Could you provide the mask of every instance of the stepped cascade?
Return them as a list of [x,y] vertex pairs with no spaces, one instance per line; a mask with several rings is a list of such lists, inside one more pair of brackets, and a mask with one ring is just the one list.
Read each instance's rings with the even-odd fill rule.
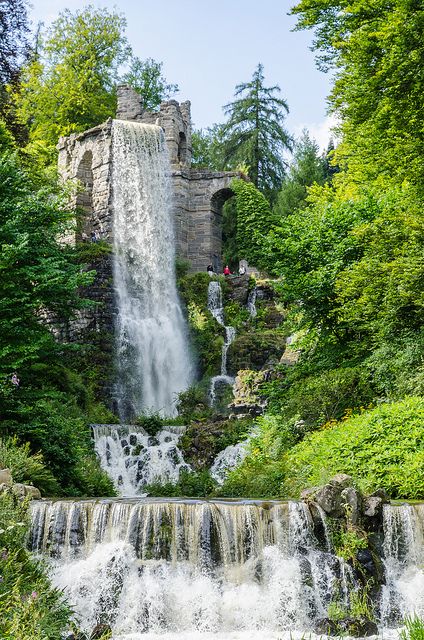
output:
[[[222,501],[141,499],[135,500],[36,501],[32,503],[31,547],[49,557],[52,565],[54,583],[68,594],[85,630],[99,621],[111,624],[114,638],[129,640],[139,638],[246,638],[289,638],[291,632],[310,631],[316,619],[325,616],[331,602],[347,603],[358,586],[351,567],[333,552],[325,518],[322,512],[321,535],[317,537],[308,507],[305,503],[288,502]],[[377,612],[382,626],[398,625],[399,617],[414,611],[419,615],[424,615],[423,530],[423,505],[386,506],[384,521],[384,559],[388,580]]]
[[176,395],[190,385],[192,373],[186,327],[177,294],[175,278],[175,244],[171,209],[170,170],[163,132],[160,127],[134,122],[114,120],[112,126],[112,196],[113,200],[114,286],[117,303],[116,342],[118,378],[114,394],[118,412],[122,422],[145,411],[169,415],[175,414]]
[[211,406],[214,406],[216,399],[216,393],[217,387],[224,385],[234,385],[234,378],[227,374],[227,355],[229,347],[234,340],[236,333],[234,327],[226,326],[224,322],[224,312],[222,298],[222,291],[220,283],[214,280],[209,283],[208,290],[208,309],[219,324],[224,327],[225,333],[225,337],[224,344],[222,348],[221,369],[220,375],[214,376],[211,380],[209,395]]
[[101,466],[108,474],[112,480],[120,496],[134,497],[143,493],[143,489],[146,484],[157,483],[164,484],[169,482],[176,483],[182,469],[188,470],[191,468],[184,461],[182,454],[178,446],[178,441],[184,428],[172,427],[162,430],[154,436],[150,436],[140,427],[128,425],[93,425],[93,430],[95,449],[100,459]]

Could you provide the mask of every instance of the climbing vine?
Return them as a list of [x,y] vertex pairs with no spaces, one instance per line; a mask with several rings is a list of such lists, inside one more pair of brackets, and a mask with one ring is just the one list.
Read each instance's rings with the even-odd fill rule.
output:
[[252,183],[236,178],[231,183],[231,188],[235,195],[237,215],[237,224],[236,237],[239,257],[248,260],[248,262],[257,266],[261,266],[264,241],[264,239],[269,231],[271,224],[271,210],[269,204],[263,194]]

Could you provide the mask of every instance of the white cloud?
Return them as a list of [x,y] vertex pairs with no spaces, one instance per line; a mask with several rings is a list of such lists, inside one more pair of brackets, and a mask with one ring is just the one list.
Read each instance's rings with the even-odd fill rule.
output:
[[338,121],[334,114],[326,117],[323,121],[316,123],[317,122],[307,123],[302,123],[294,127],[294,134],[296,138],[300,136],[303,130],[307,129],[311,138],[315,140],[319,146],[320,150],[323,151],[327,148],[330,138],[337,142],[337,135],[331,130],[338,125]]

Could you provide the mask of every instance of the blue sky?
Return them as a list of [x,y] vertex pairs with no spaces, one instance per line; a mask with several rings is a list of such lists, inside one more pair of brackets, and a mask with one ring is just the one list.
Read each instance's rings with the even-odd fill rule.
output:
[[[263,64],[267,85],[279,84],[291,110],[285,124],[291,133],[298,135],[303,127],[307,127],[323,148],[328,142],[331,121],[326,114],[326,97],[330,90],[330,77],[315,68],[314,55],[309,49],[313,35],[308,32],[292,32],[296,18],[287,15],[293,2],[286,0],[156,0],[92,0],[93,6],[119,10],[128,19],[127,36],[135,54],[142,58],[151,57],[164,63],[164,74],[168,81],[179,85],[181,91],[175,96],[179,101],[191,99],[193,123],[198,129],[223,120],[222,105],[232,100],[235,84],[249,80],[259,61]],[[31,0],[32,9],[30,15],[34,24],[42,20],[47,26],[63,8],[77,10],[88,4],[82,0]]]

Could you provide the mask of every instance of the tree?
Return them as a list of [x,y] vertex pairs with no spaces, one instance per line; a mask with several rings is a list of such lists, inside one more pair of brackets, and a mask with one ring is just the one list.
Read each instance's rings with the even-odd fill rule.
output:
[[115,84],[118,78],[118,67],[129,58],[130,51],[124,34],[125,20],[121,15],[89,6],[73,14],[66,9],[52,25],[40,47],[39,55],[22,70],[20,87],[12,93],[19,122],[30,126],[30,143],[53,147],[60,136],[83,130],[95,125],[114,115],[116,110]]
[[229,118],[225,126],[224,159],[233,166],[242,163],[249,166],[249,175],[255,185],[266,195],[270,196],[276,192],[280,186],[285,173],[285,162],[283,158],[284,150],[291,149],[292,139],[283,126],[283,122],[285,115],[289,110],[285,100],[277,97],[280,89],[277,85],[270,87],[264,87],[263,65],[259,64],[252,77],[250,82],[240,84],[236,86],[235,94],[236,100],[224,106],[224,112]]
[[29,50],[29,46],[27,36],[29,31],[26,0],[0,0],[0,85],[3,86],[14,81],[19,72],[21,64],[28,54]]
[[330,98],[330,105],[342,121],[343,142],[338,146],[336,157],[342,165],[349,167],[350,179],[359,184],[367,181],[401,183],[406,179],[422,189],[424,142],[422,123],[424,119],[424,51],[422,44],[424,33],[424,9],[422,3],[415,0],[375,0],[367,3],[357,0],[347,3],[343,0],[301,0],[293,10],[299,17],[298,28],[316,29],[314,44],[318,54],[318,64],[322,69],[336,69],[335,82]]
[[91,281],[91,274],[82,272],[80,266],[72,262],[70,246],[58,244],[57,238],[64,233],[72,216],[61,205],[60,199],[45,188],[41,191],[34,190],[28,175],[19,165],[14,153],[4,144],[0,162],[0,243],[2,247],[0,262],[0,376],[10,376],[15,369],[20,374],[35,363],[46,360],[60,348],[45,321],[47,313],[65,320],[76,309],[84,303],[78,296],[78,288]]
[[199,168],[206,168],[210,170],[221,171],[226,170],[231,168],[225,160],[224,155],[225,125],[219,124],[215,124],[203,130],[203,129],[193,131],[192,136],[192,166]]
[[325,164],[323,159],[319,155],[319,149],[317,143],[309,137],[309,133],[305,130],[300,138],[296,141],[294,149],[294,156],[288,172],[283,181],[274,210],[278,218],[283,218],[297,210],[305,207],[307,203],[306,199],[308,191],[308,187],[315,183],[322,185],[325,180]]
[[153,111],[159,106],[162,101],[166,100],[179,91],[178,84],[169,84],[162,74],[163,63],[157,62],[151,58],[147,58],[146,60],[142,60],[137,57],[133,57],[131,63],[129,71],[123,76],[123,80],[131,86],[142,96],[144,109]]

